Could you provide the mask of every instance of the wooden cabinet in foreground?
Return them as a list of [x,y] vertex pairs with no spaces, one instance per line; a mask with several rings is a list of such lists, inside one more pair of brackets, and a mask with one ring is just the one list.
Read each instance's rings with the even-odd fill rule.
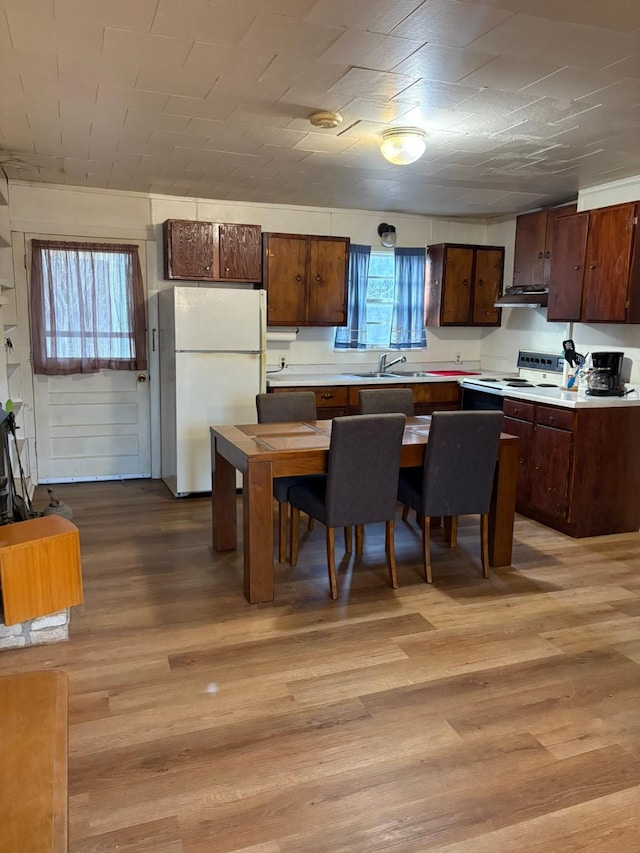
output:
[[186,220],[167,220],[163,225],[165,278],[171,280],[250,282],[260,282],[262,275],[261,228],[257,225],[228,224]]
[[501,321],[501,310],[493,305],[502,291],[504,260],[504,247],[457,244],[437,244],[428,246],[426,276],[426,322],[428,326],[499,326]]
[[341,326],[347,323],[347,285],[349,238],[273,233],[264,233],[263,238],[263,283],[267,293],[267,326]]
[[580,537],[635,531],[640,528],[640,407],[605,407],[571,409],[531,403],[507,398],[504,402],[504,432],[520,437],[520,461],[516,500],[517,511],[571,536]]

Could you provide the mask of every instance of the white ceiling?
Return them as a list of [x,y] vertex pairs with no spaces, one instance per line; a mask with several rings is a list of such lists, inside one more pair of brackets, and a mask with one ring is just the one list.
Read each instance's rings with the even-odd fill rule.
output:
[[[569,199],[581,188],[640,173],[640,0],[120,0],[0,0],[0,159],[9,178],[222,199],[450,215],[498,216]],[[391,125],[418,125],[428,132],[426,155],[414,165],[390,166],[378,151],[382,130]],[[337,130],[318,131],[309,124],[308,115],[319,110],[338,110],[345,120]]]

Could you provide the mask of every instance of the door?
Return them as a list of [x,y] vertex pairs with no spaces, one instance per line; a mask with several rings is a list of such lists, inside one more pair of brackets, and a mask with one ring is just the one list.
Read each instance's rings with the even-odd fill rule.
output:
[[597,209],[590,211],[589,227],[587,243],[583,301],[583,322],[624,322],[626,318],[628,284],[631,266],[631,253],[636,225],[636,206],[631,203]]
[[[103,370],[95,374],[75,374],[67,376],[33,375],[33,407],[36,449],[36,480],[40,483],[101,480],[151,477],[150,410],[148,372]],[[14,234],[14,267],[17,286],[28,293],[31,250],[31,239],[61,239],[50,235],[28,235]],[[19,319],[22,328],[29,329],[26,298]],[[139,252],[144,282],[146,278],[144,251]],[[121,243],[133,241],[103,239],[99,242]],[[78,238],[70,237],[69,241],[82,242]],[[26,256],[28,271],[22,262]]]
[[261,227],[256,225],[218,224],[216,228],[218,271],[218,277],[223,280],[234,281],[260,282],[262,275]]
[[259,290],[224,287],[199,287],[177,286],[160,294],[162,300],[173,298],[175,307],[175,351],[204,351],[255,352],[264,349],[264,314],[265,294],[263,290]]
[[312,237],[310,240],[308,278],[309,309],[308,318],[310,324],[331,325],[344,325],[347,321],[347,281],[348,245],[345,240],[325,239]]
[[472,280],[474,256],[474,249],[448,246],[445,251],[445,265],[442,290],[442,325],[468,324],[470,317]]
[[213,280],[214,227],[213,223],[183,220],[169,220],[164,223],[164,232],[165,278],[170,279],[199,280]]
[[267,292],[267,325],[306,325],[307,292],[306,287],[306,259],[308,242],[304,236],[298,237],[291,235],[282,236],[270,234],[264,237],[264,248],[263,269],[264,281]]
[[547,321],[579,321],[581,314],[584,268],[589,220],[589,212],[583,212],[568,216],[555,218],[553,243],[554,247],[549,280],[549,291]]
[[535,426],[530,486],[530,503],[533,508],[537,508],[550,515],[566,519],[569,505],[569,490],[572,458],[573,454],[573,434],[574,433],[538,424]]
[[210,426],[224,424],[247,424],[256,422],[256,395],[263,391],[263,358],[261,353],[176,353],[175,373],[176,463],[176,494],[211,491],[211,479]]
[[546,210],[518,216],[516,220],[516,228],[514,270],[514,285],[521,286],[542,285],[545,281],[546,261],[545,257],[548,219]]
[[503,250],[490,248],[477,248],[474,281],[473,308],[473,323],[479,325],[500,325],[501,311],[494,304],[499,295],[503,276]]

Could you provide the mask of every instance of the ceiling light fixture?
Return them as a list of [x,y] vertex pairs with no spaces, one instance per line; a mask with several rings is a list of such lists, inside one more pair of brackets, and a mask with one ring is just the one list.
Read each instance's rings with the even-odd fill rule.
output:
[[318,127],[322,129],[332,129],[337,127],[342,123],[343,119],[339,113],[331,112],[318,112],[313,114],[309,117],[309,121],[314,127]]
[[382,133],[383,140],[380,146],[381,153],[391,163],[397,165],[406,165],[417,161],[424,153],[426,149],[425,134],[423,130],[413,127],[399,127],[386,130]]

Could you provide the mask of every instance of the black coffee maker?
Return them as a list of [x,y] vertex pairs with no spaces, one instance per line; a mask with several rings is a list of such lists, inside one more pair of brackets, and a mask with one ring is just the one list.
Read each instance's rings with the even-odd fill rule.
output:
[[624,392],[624,384],[621,378],[621,372],[624,354],[623,352],[593,352],[592,357],[592,363],[593,367],[588,377],[588,387],[585,394],[596,396],[622,396]]

